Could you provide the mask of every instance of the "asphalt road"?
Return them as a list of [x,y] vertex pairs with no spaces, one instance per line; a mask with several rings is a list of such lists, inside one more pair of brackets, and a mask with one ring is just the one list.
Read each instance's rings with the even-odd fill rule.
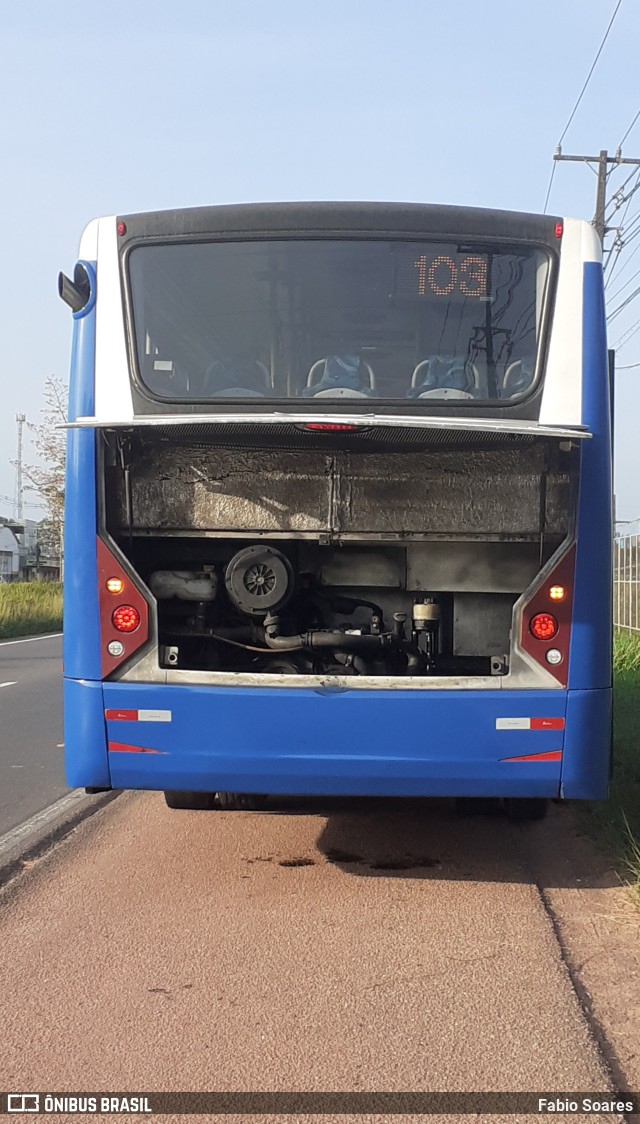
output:
[[5,1088],[66,1091],[275,1090],[437,1090],[606,1091],[610,1080],[568,973],[530,861],[531,841],[546,825],[517,828],[501,818],[460,819],[442,802],[285,804],[285,813],[169,812],[159,794],[126,794],[85,822],[46,858],[33,864],[3,895],[0,972],[3,1018],[2,1066]]
[[0,641],[0,836],[51,804],[68,791],[64,777],[62,711],[62,636],[51,636],[17,641]]

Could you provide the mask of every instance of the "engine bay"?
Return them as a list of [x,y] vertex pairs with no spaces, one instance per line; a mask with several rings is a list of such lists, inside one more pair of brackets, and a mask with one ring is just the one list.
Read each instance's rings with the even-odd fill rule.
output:
[[503,676],[510,671],[514,606],[570,532],[576,495],[577,453],[569,443],[540,439],[441,433],[379,436],[306,434],[293,430],[279,447],[267,436],[258,447],[253,434],[236,434],[234,447],[203,425],[108,437],[102,452],[106,477],[105,527],[154,602],[155,635],[143,674],[150,679],[166,670],[300,676],[427,677]]
[[[242,544],[210,543],[189,544],[191,557],[206,552],[217,559],[190,569],[153,569],[147,580],[158,606],[159,659],[161,666],[193,670],[258,672],[266,674],[400,676],[505,674],[514,591],[479,595],[406,587],[418,585],[424,548],[363,546],[325,547],[309,543],[258,543]],[[464,621],[465,600],[473,602],[472,617],[479,636],[472,638]]]

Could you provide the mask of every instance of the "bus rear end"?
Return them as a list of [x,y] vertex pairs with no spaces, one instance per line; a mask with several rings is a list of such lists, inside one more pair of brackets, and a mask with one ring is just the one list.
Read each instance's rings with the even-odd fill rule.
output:
[[548,798],[597,798],[606,795],[610,742],[611,538],[610,421],[599,243],[588,224],[536,216],[418,205],[299,204],[209,208],[98,220],[87,229],[68,298],[75,301],[67,494],[65,619],[66,751],[70,785],[163,790],[172,806],[208,807],[216,793],[258,797],[283,794],[504,797],[515,815],[540,815]]

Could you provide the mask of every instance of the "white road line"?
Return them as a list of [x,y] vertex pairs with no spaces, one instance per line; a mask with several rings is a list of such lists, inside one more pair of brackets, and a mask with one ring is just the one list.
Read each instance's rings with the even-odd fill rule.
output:
[[0,642],[0,647],[7,646],[13,644],[18,644],[51,639],[56,637],[60,637],[64,634],[61,631],[56,633],[48,634],[44,635]]
[[4,854],[17,848],[40,829],[71,811],[88,799],[83,790],[74,790],[48,807],[37,813],[21,824],[0,837],[0,860]]
[[17,681],[6,681],[8,682],[0,683],[0,689],[5,687],[9,687],[13,685],[17,685]]

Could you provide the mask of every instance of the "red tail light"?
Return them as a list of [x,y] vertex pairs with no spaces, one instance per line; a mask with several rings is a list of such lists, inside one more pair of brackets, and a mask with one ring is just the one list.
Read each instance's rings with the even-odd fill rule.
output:
[[546,574],[544,580],[540,582],[523,610],[520,637],[520,644],[523,650],[558,681],[563,687],[567,685],[572,616],[572,603],[575,563],[575,543],[559,560],[551,572]]
[[533,636],[542,641],[550,640],[555,637],[558,631],[558,623],[555,617],[549,613],[541,613],[533,617],[530,624],[530,630]]
[[306,430],[320,432],[356,432],[363,427],[356,424],[312,423],[305,423],[302,427]]
[[115,628],[120,632],[130,633],[136,630],[140,624],[140,614],[134,606],[128,605],[124,605],[117,608],[112,615],[112,621]]
[[[100,620],[100,640],[102,673],[105,678],[147,642],[149,632],[149,607],[147,601],[123,566],[102,540],[97,538],[98,589]],[[126,603],[118,604],[119,596],[124,592]]]

